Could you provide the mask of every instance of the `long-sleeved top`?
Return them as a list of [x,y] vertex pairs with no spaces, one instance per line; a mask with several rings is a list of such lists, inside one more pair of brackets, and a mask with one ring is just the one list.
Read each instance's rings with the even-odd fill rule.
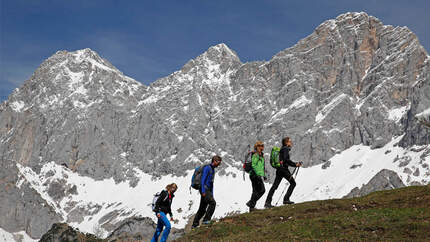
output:
[[202,194],[206,192],[206,191],[210,191],[213,195],[213,187],[215,172],[215,170],[211,163],[210,165],[207,165],[203,168],[201,180],[201,192]]
[[255,175],[257,176],[264,177],[265,175],[265,167],[264,156],[263,154],[259,155],[256,151],[252,156],[252,165],[253,171],[252,169],[251,175]]
[[288,146],[283,146],[280,151],[279,156],[279,160],[282,161],[282,166],[286,168],[289,166],[296,167],[296,163],[291,160],[290,157],[289,153],[290,149]]
[[171,218],[173,216],[171,210],[171,206],[174,195],[175,194],[168,194],[170,193],[166,190],[163,190],[157,200],[155,204],[155,209],[153,210],[157,213],[161,211],[162,212],[166,214],[170,214]]

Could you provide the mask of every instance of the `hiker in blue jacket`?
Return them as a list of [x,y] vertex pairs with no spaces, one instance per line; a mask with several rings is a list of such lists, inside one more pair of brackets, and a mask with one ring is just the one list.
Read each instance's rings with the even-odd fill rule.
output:
[[158,219],[156,230],[152,239],[151,242],[157,242],[159,237],[163,230],[163,227],[165,227],[161,240],[161,242],[165,242],[167,239],[171,229],[171,225],[168,219],[166,214],[169,214],[171,219],[169,220],[173,221],[173,216],[171,210],[171,205],[174,195],[174,194],[177,189],[177,184],[173,183],[166,186],[166,190],[163,190],[160,194],[155,204],[154,212],[155,212]]
[[204,216],[202,224],[209,224],[212,216],[215,210],[216,205],[216,201],[214,200],[213,191],[213,185],[215,174],[215,168],[219,166],[223,158],[217,155],[212,157],[211,165],[206,165],[203,169],[202,173],[200,190],[199,191],[201,195],[200,204],[199,208],[192,224],[192,228],[195,228],[199,226],[200,219]]

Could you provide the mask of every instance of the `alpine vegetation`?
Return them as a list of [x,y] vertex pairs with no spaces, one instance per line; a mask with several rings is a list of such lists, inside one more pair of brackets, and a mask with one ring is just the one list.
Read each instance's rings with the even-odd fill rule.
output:
[[[380,20],[365,13],[346,13],[320,24],[311,34],[294,45],[275,54],[270,60],[242,63],[236,53],[224,44],[218,44],[185,64],[181,69],[146,86],[127,76],[91,49],[57,52],[42,63],[28,80],[0,104],[0,198],[0,237],[15,238],[23,235],[38,240],[56,223],[65,223],[85,233],[91,233],[97,227],[97,233],[106,237],[132,218],[138,218],[149,226],[148,239],[160,236],[160,228],[184,229],[195,213],[206,223],[232,214],[275,205],[280,198],[286,204],[348,196],[360,196],[376,190],[430,183],[430,136],[429,121],[430,99],[430,57],[409,28],[384,25]],[[173,182],[178,187],[170,193],[169,208],[174,221],[166,219],[165,191],[154,212],[152,207],[154,195]],[[193,174],[197,166],[201,166],[205,188],[190,189]],[[270,166],[272,148],[282,146],[282,168]],[[265,148],[244,161],[249,146],[261,141]],[[252,165],[256,176],[245,175],[243,164]],[[289,137],[295,145],[289,147],[281,143],[283,137]],[[223,160],[218,167],[212,165],[215,156]],[[301,168],[293,177],[294,166]],[[194,220],[194,226],[201,226],[199,221]],[[267,198],[266,187],[271,193]],[[155,221],[160,225],[157,231]]]

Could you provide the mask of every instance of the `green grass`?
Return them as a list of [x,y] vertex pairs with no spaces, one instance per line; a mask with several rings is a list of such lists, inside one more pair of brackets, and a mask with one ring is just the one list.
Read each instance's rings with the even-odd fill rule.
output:
[[224,218],[209,227],[202,227],[188,233],[176,241],[304,241],[403,241],[407,240],[416,241],[430,241],[430,185],[426,186],[416,186],[386,191],[376,192],[361,198],[331,200],[307,202],[299,204],[283,206]]

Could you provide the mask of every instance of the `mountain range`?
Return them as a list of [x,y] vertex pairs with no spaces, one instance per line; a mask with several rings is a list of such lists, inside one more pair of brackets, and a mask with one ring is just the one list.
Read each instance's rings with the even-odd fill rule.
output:
[[[0,234],[25,235],[38,240],[54,223],[63,222],[86,232],[100,231],[106,237],[128,218],[139,216],[155,219],[150,208],[152,196],[169,183],[176,182],[179,187],[174,204],[175,227],[183,228],[197,208],[199,197],[188,190],[193,168],[208,161],[216,153],[224,160],[215,179],[216,219],[228,214],[245,212],[251,189],[250,181],[242,175],[241,162],[249,146],[261,139],[265,144],[266,160],[272,146],[278,145],[283,137],[288,136],[293,140],[292,159],[305,163],[297,177],[298,184],[292,198],[297,202],[321,199],[363,195],[375,190],[430,183],[430,130],[423,125],[430,117],[430,58],[415,34],[406,27],[392,27],[365,13],[345,13],[318,26],[314,32],[291,47],[279,52],[268,61],[241,62],[237,54],[224,43],[213,46],[199,56],[189,61],[179,70],[146,86],[127,76],[91,49],[57,52],[42,63],[32,76],[0,105],[0,199]],[[274,180],[274,169],[267,163],[269,181]],[[274,200],[282,193],[282,184]]]

